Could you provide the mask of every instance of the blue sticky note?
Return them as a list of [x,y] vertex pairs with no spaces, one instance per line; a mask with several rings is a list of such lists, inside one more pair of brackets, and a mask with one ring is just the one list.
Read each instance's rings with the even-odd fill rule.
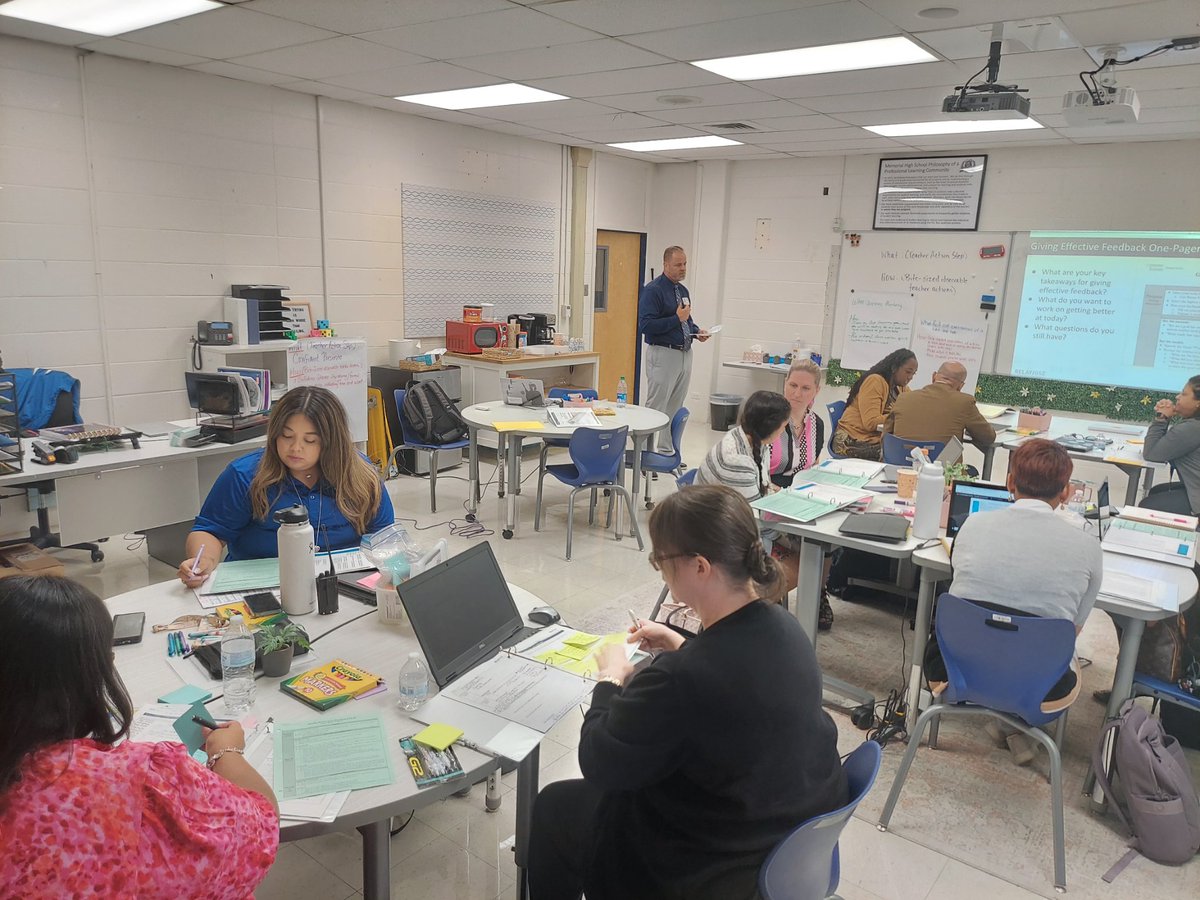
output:
[[192,685],[184,685],[172,691],[159,697],[157,702],[173,704],[192,704],[209,700],[212,696],[211,691]]

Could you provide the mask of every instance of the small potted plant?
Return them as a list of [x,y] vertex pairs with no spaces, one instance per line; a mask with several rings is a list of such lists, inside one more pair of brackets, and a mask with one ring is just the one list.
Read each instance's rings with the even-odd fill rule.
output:
[[259,650],[262,656],[262,666],[264,675],[268,677],[280,677],[288,674],[296,646],[306,650],[310,645],[306,633],[295,623],[288,622],[273,625],[267,624],[260,630],[261,638]]

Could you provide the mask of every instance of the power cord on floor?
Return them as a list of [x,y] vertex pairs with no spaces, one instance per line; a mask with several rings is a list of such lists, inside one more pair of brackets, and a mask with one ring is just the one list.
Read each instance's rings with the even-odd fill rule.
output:
[[424,531],[444,527],[449,527],[451,537],[473,538],[494,535],[494,530],[489,529],[480,522],[456,518],[423,526],[417,524],[417,519],[397,517],[396,522],[411,523],[414,531]]
[[867,739],[877,741],[881,747],[886,747],[888,742],[894,739],[902,739],[907,737],[907,708],[902,691],[893,690],[888,693],[888,698],[876,707],[882,705],[883,709],[876,726],[868,731]]

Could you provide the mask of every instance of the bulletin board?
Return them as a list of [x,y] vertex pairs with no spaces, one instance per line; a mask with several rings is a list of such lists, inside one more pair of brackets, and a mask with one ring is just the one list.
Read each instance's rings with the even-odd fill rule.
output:
[[[883,344],[895,339],[892,350],[906,345],[917,353],[920,369],[912,387],[923,387],[945,359],[961,359],[968,367],[969,380],[964,390],[973,391],[978,374],[993,371],[1013,233],[901,232],[863,232],[857,246],[843,242],[837,285],[832,354],[845,368],[866,369],[884,356]],[[994,298],[996,310],[981,310],[982,298]]]
[[356,442],[365,442],[367,438],[368,353],[366,339],[344,338],[309,338],[299,340],[287,352],[288,371],[287,384],[289,389],[300,386],[317,386],[327,388],[337,396],[347,411],[352,438]]

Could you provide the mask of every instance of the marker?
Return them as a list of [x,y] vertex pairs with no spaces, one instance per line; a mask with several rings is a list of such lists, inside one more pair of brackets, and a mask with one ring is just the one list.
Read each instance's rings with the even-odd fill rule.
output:
[[220,727],[216,723],[199,715],[192,715],[191,720],[195,723],[211,730],[216,730]]
[[191,574],[194,575],[198,574],[198,568],[202,553],[206,546],[202,543],[199,548],[191,567]]

